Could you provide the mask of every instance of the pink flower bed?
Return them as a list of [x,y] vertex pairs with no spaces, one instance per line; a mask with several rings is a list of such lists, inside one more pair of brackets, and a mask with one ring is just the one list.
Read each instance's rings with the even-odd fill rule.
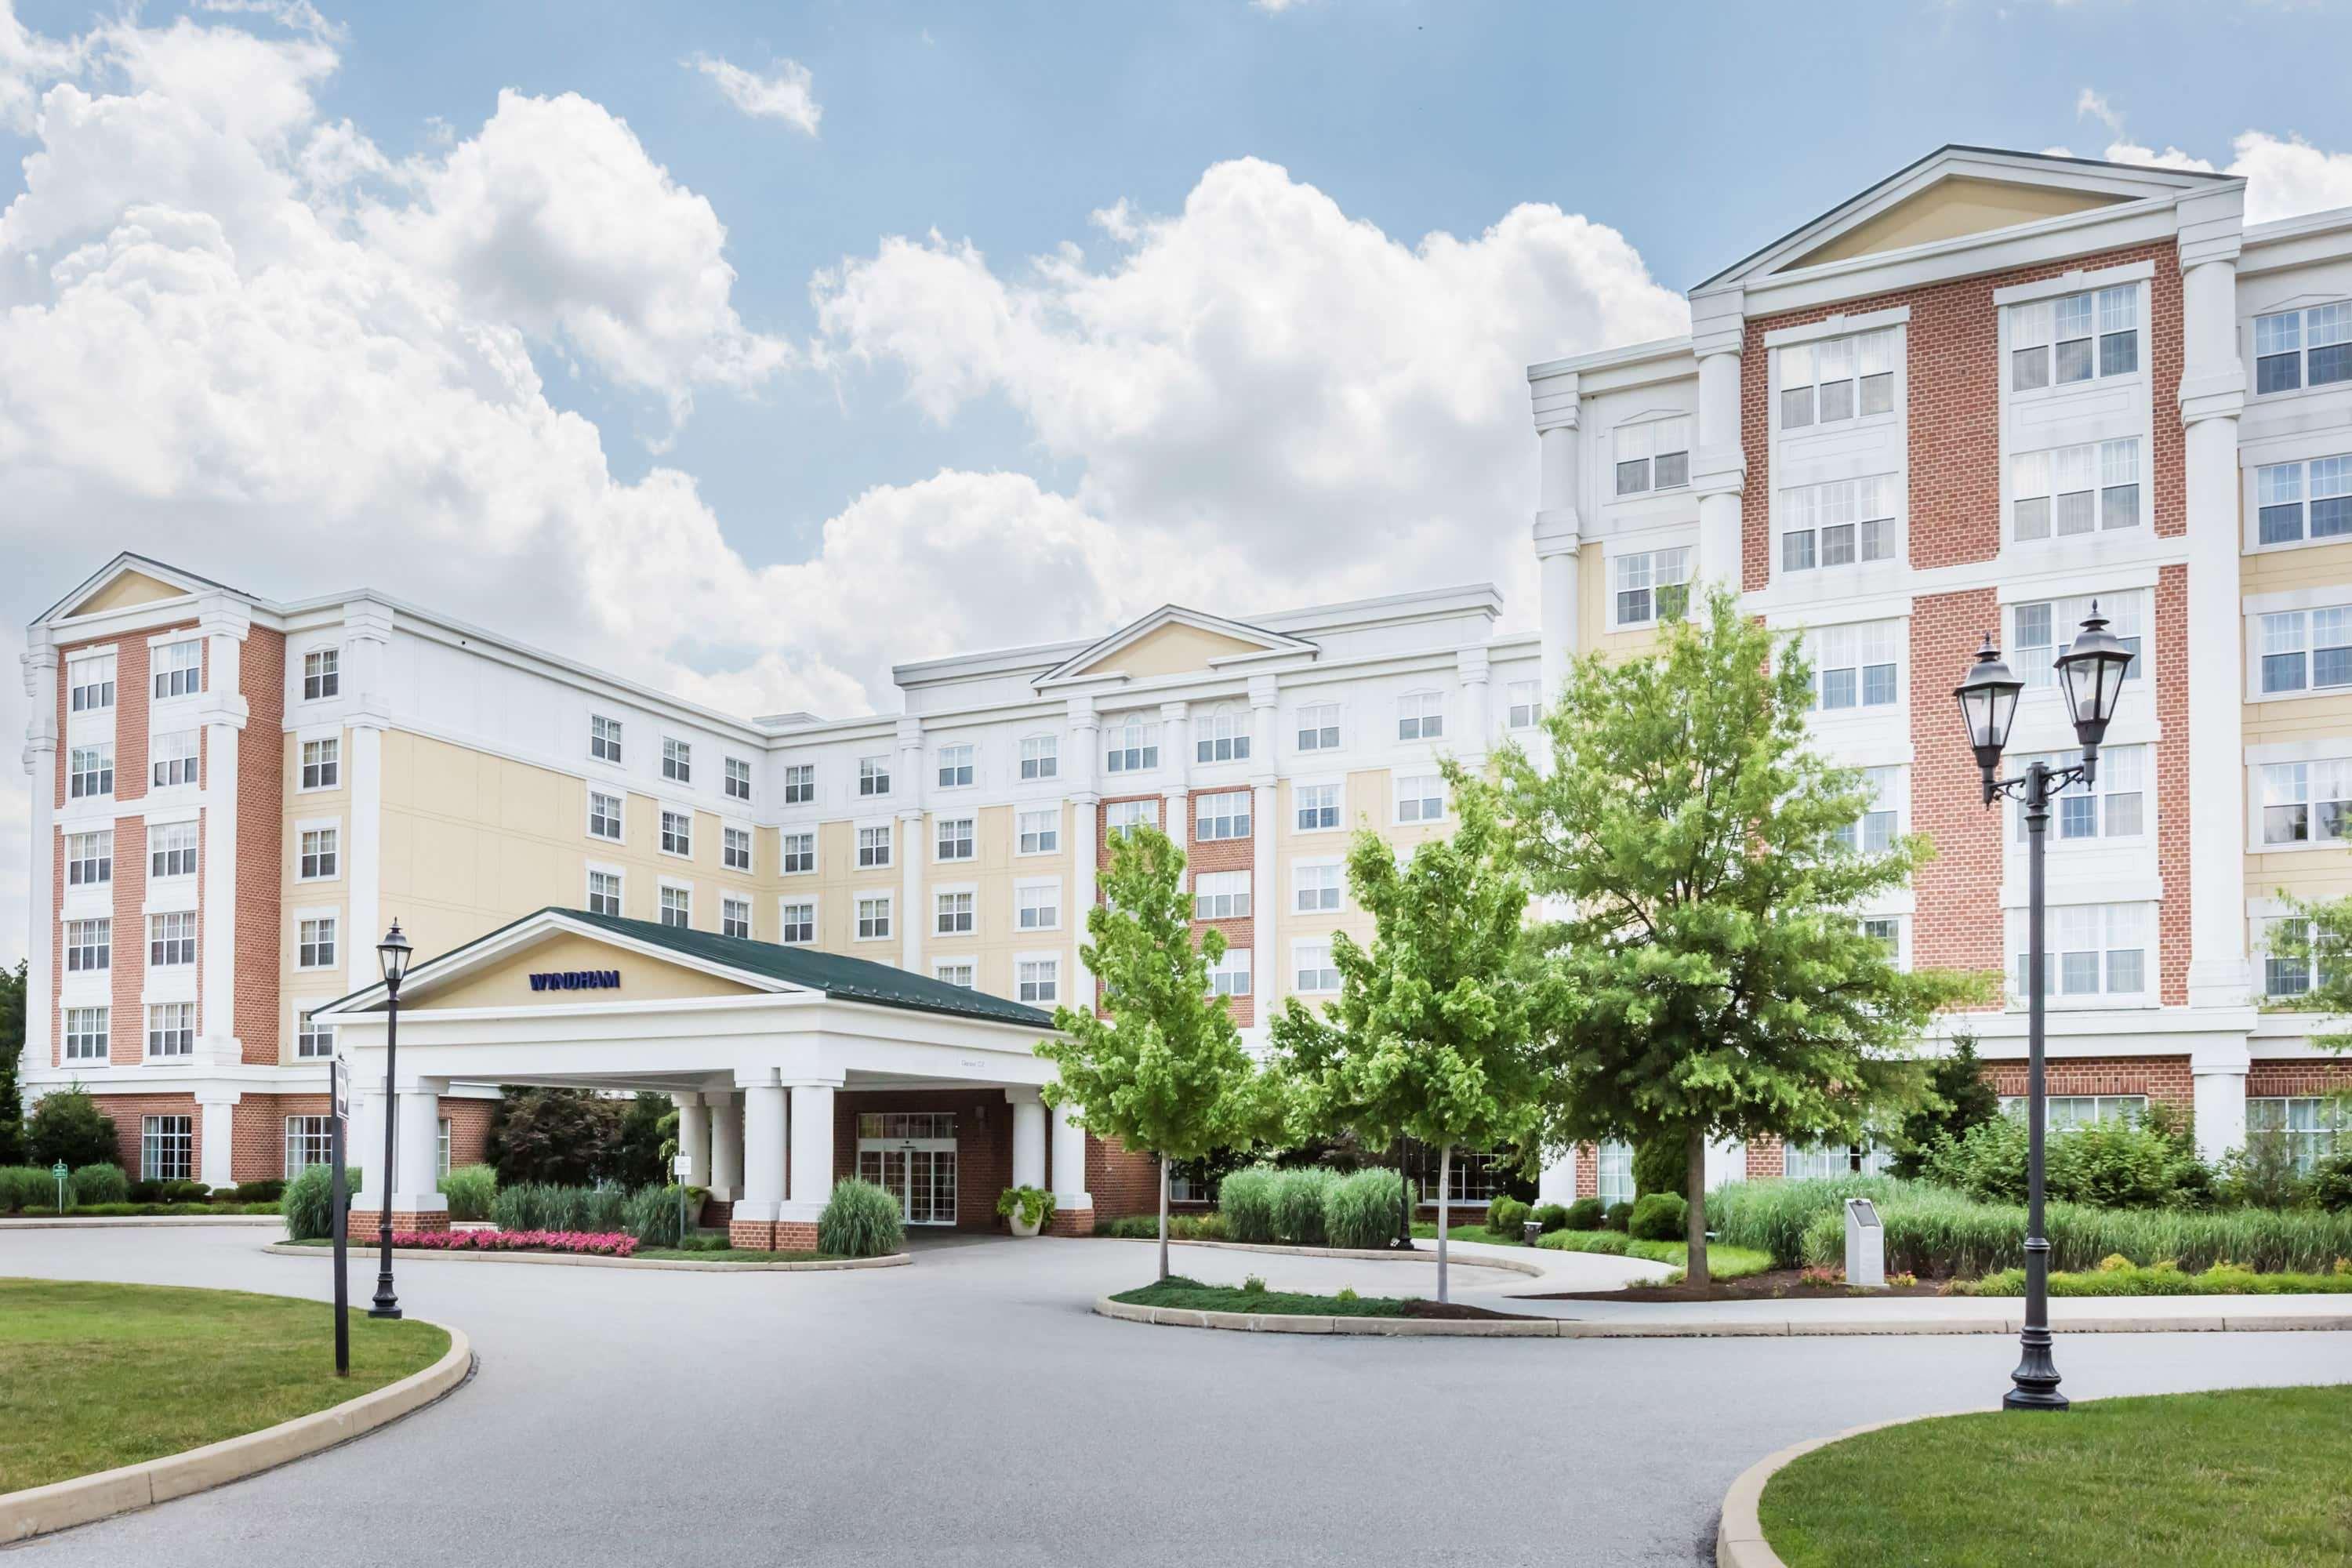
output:
[[470,1230],[440,1232],[394,1232],[393,1241],[394,1247],[457,1251],[531,1251],[627,1258],[638,1248],[636,1238],[625,1233],[594,1233],[585,1232]]

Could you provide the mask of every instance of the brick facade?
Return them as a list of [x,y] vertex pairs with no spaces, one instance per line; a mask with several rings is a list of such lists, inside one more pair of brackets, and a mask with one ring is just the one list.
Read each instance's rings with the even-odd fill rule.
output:
[[[2162,566],[2154,595],[2153,652],[2154,697],[2162,734],[2154,748],[2158,867],[2164,895],[2158,908],[2158,981],[2161,1004],[2170,1007],[2187,1005],[2187,975],[2190,961],[2192,895],[2190,864],[2192,804],[2189,797],[2189,756],[2192,736],[2187,693],[2188,662],[2186,565]],[[2238,728],[2233,722],[2225,732],[2234,736]]]
[[1097,1217],[1115,1217],[1142,1214],[1158,1214],[1160,1164],[1153,1155],[1129,1149],[1119,1143],[1089,1135],[1087,1141],[1087,1185]]
[[2330,1060],[2257,1061],[2251,1065],[2245,1090],[2249,1098],[2302,1097],[2339,1093],[2352,1089],[2352,1059],[2338,1058]]
[[857,1174],[857,1118],[862,1114],[895,1111],[953,1113],[956,1119],[956,1230],[990,1230],[1001,1226],[994,1208],[1000,1194],[1012,1184],[1012,1109],[1000,1089],[839,1092],[835,1097],[834,1150],[835,1181]]
[[[1248,874],[1254,871],[1255,835],[1273,831],[1273,824],[1257,822],[1255,814],[1255,791],[1245,784],[1215,790],[1194,790],[1186,798],[1187,821],[1181,840],[1187,851],[1188,892],[1193,886],[1189,878],[1202,873],[1235,872]],[[1202,840],[1198,834],[1199,800],[1204,795],[1236,794],[1252,802],[1251,836]],[[1254,902],[1250,917],[1193,921],[1196,933],[1213,928],[1224,936],[1228,952],[1252,952],[1256,911]],[[1252,973],[1251,994],[1228,998],[1230,1013],[1238,1027],[1251,1027],[1254,1022],[1255,993],[1268,980]]]
[[112,1120],[116,1132],[119,1162],[133,1180],[141,1179],[142,1124],[146,1116],[188,1116],[193,1141],[187,1178],[199,1179],[203,1165],[204,1118],[192,1092],[146,1094],[107,1094],[99,1099],[100,1109]]
[[[1987,632],[1998,635],[2000,609],[1992,588],[1914,598],[1909,631],[1910,718],[1913,746],[1910,791],[1911,829],[1933,839],[1937,854],[1914,873],[1915,911],[1911,921],[1914,966],[2000,972],[2004,965],[2004,933],[1999,904],[2003,866],[2001,810],[1982,805],[1979,776],[1969,751],[1958,707],[1949,695]],[[1997,987],[1979,1005],[1995,1009],[2002,1004]]]
[[[2050,1059],[2045,1064],[2046,1092],[2051,1095],[2143,1095],[2189,1110],[2192,1108],[2193,1093],[2189,1058],[2184,1055],[2158,1057],[2108,1057]],[[1988,1063],[1981,1075],[2004,1097],[2023,1097],[2027,1092],[2028,1063],[2021,1059]]]
[[[254,626],[241,649],[239,689],[248,706],[249,720],[239,738],[236,817],[236,893],[234,1025],[245,1063],[268,1065],[280,1061],[280,967],[285,933],[280,918],[283,868],[283,815],[285,639],[281,633]],[[343,942],[372,942],[375,933],[344,932]]]

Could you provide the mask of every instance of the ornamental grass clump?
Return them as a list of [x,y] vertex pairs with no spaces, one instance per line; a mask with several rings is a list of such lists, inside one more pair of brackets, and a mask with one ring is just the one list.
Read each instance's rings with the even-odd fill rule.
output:
[[1327,1244],[1325,1207],[1327,1194],[1339,1180],[1336,1173],[1321,1167],[1306,1167],[1277,1172],[1273,1187],[1273,1226],[1277,1239],[1286,1245],[1319,1247]]
[[1847,1175],[1829,1178],[1731,1182],[1709,1193],[1706,1217],[1717,1240],[1770,1254],[1777,1268],[1799,1268],[1808,1260],[1804,1242],[1807,1227],[1824,1214],[1837,1215],[1843,1226],[1843,1205],[1848,1197],[1868,1197],[1882,1208],[1903,1194],[1937,1191],[1924,1183],[1907,1183],[1879,1176]]
[[[2339,1257],[2352,1256],[2352,1215],[2259,1210],[2106,1209],[2053,1202],[2045,1214],[2053,1271],[2094,1271],[2112,1254],[2145,1268],[2168,1260],[2189,1271],[2231,1263],[2259,1272],[2326,1272]],[[1916,1187],[1879,1203],[1886,1268],[1943,1278],[1972,1279],[2021,1264],[2026,1215],[2022,1206],[1986,1204],[1940,1189]],[[1824,1264],[1843,1258],[1843,1211],[1828,1211],[1816,1217],[1804,1231],[1804,1262]]]
[[628,1195],[624,1205],[624,1229],[640,1245],[656,1247],[678,1247],[684,1243],[688,1217],[698,1205],[690,1198],[682,1201],[681,1188],[674,1185],[648,1185]]
[[68,1182],[72,1199],[77,1205],[122,1203],[128,1200],[130,1181],[122,1167],[110,1163],[95,1163],[79,1167],[71,1172]]
[[1387,1246],[1397,1237],[1402,1187],[1395,1171],[1370,1166],[1335,1181],[1325,1193],[1324,1226],[1329,1246],[1355,1249],[1377,1249]]
[[1228,1238],[1236,1242],[1265,1244],[1276,1241],[1275,1194],[1278,1173],[1267,1166],[1254,1166],[1226,1174],[1219,1187],[1219,1211],[1225,1218]]
[[0,1166],[0,1211],[12,1211],[46,1205],[53,1205],[57,1200],[57,1183],[47,1169],[31,1165]]
[[280,1201],[280,1213],[286,1221],[289,1240],[319,1239],[332,1235],[331,1170],[325,1165],[306,1166],[289,1183]]
[[905,1245],[899,1201],[878,1185],[854,1177],[837,1183],[818,1220],[818,1250],[828,1255],[851,1258],[877,1257],[898,1253]]
[[437,1190],[447,1199],[449,1217],[453,1220],[480,1221],[489,1219],[499,1184],[494,1168],[487,1164],[473,1164],[455,1168],[440,1178]]

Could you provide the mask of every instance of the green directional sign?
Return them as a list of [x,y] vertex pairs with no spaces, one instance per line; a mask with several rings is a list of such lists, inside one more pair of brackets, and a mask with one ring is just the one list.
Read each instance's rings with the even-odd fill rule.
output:
[[69,1173],[67,1163],[61,1159],[54,1163],[51,1173],[58,1185],[58,1207],[61,1214],[67,1206],[66,1185]]

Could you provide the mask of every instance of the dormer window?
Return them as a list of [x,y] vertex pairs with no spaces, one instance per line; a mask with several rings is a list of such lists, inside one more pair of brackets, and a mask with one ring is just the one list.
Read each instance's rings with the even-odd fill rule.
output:
[[1691,420],[1685,415],[1619,426],[1612,433],[1615,460],[1616,495],[1624,497],[1684,487],[1688,484]]

